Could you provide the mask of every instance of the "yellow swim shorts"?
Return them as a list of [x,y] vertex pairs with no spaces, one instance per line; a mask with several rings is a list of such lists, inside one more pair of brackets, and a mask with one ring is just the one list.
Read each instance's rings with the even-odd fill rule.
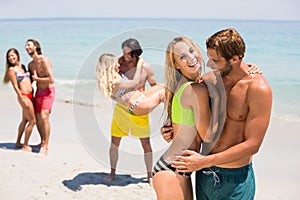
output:
[[130,114],[127,108],[123,105],[119,103],[115,104],[114,112],[111,127],[111,135],[117,137],[121,137],[130,135],[140,138],[143,138],[150,137],[150,130],[149,119],[148,115],[139,116],[137,115]]

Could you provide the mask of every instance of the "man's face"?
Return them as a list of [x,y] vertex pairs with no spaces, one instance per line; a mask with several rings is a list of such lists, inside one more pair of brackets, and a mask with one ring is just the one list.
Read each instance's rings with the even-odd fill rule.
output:
[[218,56],[218,55],[215,49],[209,49],[211,48],[207,49],[207,55],[209,59],[207,63],[207,66],[212,69],[218,69],[220,72],[222,77],[226,76],[231,72],[233,68],[229,61],[228,62],[225,58]]
[[125,62],[129,63],[133,61],[133,58],[131,56],[131,51],[132,51],[129,47],[125,46],[123,49],[123,55]]
[[27,53],[31,56],[35,53],[36,49],[36,48],[33,43],[34,42],[28,41],[25,46]]

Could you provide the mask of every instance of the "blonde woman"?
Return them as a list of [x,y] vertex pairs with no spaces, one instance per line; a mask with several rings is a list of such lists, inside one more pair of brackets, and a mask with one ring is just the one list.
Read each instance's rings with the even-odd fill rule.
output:
[[167,119],[171,119],[174,133],[173,140],[170,146],[157,162],[153,170],[153,184],[158,200],[169,199],[183,199],[188,200],[193,199],[193,194],[190,173],[179,173],[169,164],[179,155],[181,155],[183,150],[188,149],[199,151],[201,142],[208,142],[208,138],[212,137],[209,127],[210,126],[211,114],[209,103],[209,92],[205,83],[199,79],[204,65],[203,58],[199,48],[191,39],[184,37],[176,37],[169,44],[166,51],[165,84],[165,94],[164,107],[167,112]]
[[143,67],[144,61],[142,58],[140,58],[137,65],[135,74],[133,79],[129,80],[125,75],[120,75],[119,72],[119,65],[118,60],[113,54],[107,53],[105,53],[100,56],[99,61],[96,67],[96,73],[98,82],[98,86],[103,95],[106,97],[112,98],[116,100],[122,96],[126,93],[130,91],[133,91],[139,82],[140,81],[140,77],[141,71]]
[[[17,95],[19,104],[22,108],[22,119],[19,125],[18,129],[18,133],[17,140],[15,145],[17,148],[21,148],[25,151],[32,151],[32,150],[28,143],[31,133],[33,128],[36,123],[36,121],[33,104],[33,91],[30,78],[30,74],[26,70],[25,66],[20,63],[20,57],[19,53],[16,49],[12,48],[7,51],[6,58],[6,68],[5,75],[3,81],[5,83],[11,82],[12,85]],[[25,129],[25,134],[24,145],[21,144],[21,139]]]
[[[140,58],[133,80],[125,79],[119,73],[119,66],[117,58],[113,54],[105,53],[100,56],[99,61],[96,67],[96,73],[98,84],[99,89],[104,96],[112,99],[122,104],[128,108],[128,111],[133,113],[137,115],[145,115],[149,113],[158,105],[164,100],[164,87],[158,84],[147,89],[141,92],[133,89],[139,82],[140,74],[143,67],[144,62],[142,58]],[[140,101],[138,100],[144,97],[148,97]]]

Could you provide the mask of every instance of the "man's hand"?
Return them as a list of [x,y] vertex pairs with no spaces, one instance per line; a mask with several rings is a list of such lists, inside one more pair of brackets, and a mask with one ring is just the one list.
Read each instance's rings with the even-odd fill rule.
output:
[[160,130],[163,137],[166,142],[170,142],[173,138],[173,134],[174,134],[172,126],[172,122],[169,120],[167,120],[163,127],[160,129],[162,130]]
[[180,172],[190,172],[197,171],[205,167],[205,166],[202,165],[201,160],[203,156],[196,152],[191,150],[184,150],[182,155],[177,157],[175,161],[171,162],[172,166],[173,167],[177,168],[177,171]]
[[38,79],[38,76],[35,69],[32,76],[32,80],[35,81]]

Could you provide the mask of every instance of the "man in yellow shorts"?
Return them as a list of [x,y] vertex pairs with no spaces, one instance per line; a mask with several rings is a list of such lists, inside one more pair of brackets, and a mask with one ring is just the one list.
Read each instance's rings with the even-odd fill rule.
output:
[[[152,166],[152,150],[150,142],[150,128],[148,115],[139,116],[135,115],[131,112],[134,107],[144,98],[141,95],[136,101],[134,105],[128,111],[128,108],[119,103],[116,104],[114,110],[113,118],[111,126],[111,144],[109,152],[110,158],[111,171],[110,175],[106,177],[103,181],[107,183],[111,181],[115,178],[119,147],[122,137],[125,136],[131,135],[139,138],[141,142],[144,152],[144,158],[146,166],[147,172],[147,178],[150,185],[152,181],[152,174],[151,176]],[[119,66],[119,74],[124,78],[132,80],[134,77],[139,59],[139,57],[143,52],[139,43],[136,39],[130,38],[122,42],[123,56],[118,60]],[[137,84],[134,88],[135,90],[144,91],[145,89],[145,85],[147,81],[152,86],[156,85],[157,83],[155,79],[153,70],[150,65],[144,63],[141,71],[140,78]],[[119,92],[127,92],[123,90]]]
[[128,136],[130,131],[130,135],[133,136],[140,138],[149,138],[150,136],[150,130],[149,119],[148,115],[144,115],[140,116],[132,114],[128,111],[127,107],[122,104],[117,103],[115,107],[114,112],[114,114],[111,127],[111,135],[115,137],[119,137]]

